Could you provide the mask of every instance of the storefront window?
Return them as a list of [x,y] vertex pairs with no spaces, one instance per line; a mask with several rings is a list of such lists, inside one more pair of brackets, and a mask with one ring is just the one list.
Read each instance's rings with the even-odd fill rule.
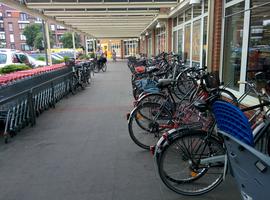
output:
[[191,32],[191,25],[189,24],[188,23],[185,27],[185,35],[184,50],[184,59],[187,65],[188,64],[190,63],[190,48]]
[[192,13],[192,9],[191,8],[189,9],[185,12],[185,21],[187,21],[191,20]]
[[247,71],[246,78],[248,80],[254,80],[256,72],[263,72],[263,76],[260,77],[261,79],[257,81],[258,89],[265,86],[266,80],[270,80],[270,17],[269,13],[270,7],[270,3],[266,5],[258,7],[258,1],[253,1],[252,7],[256,6],[257,7],[251,10],[249,42],[248,61]]
[[202,8],[201,4],[197,6],[194,6],[193,9],[193,18],[200,16],[202,13]]
[[208,12],[208,0],[205,0],[204,3],[204,13]]
[[240,79],[241,62],[242,54],[243,29],[244,15],[244,13],[238,11],[244,10],[244,2],[240,2],[242,3],[237,4],[226,9],[225,14],[226,15],[225,19],[225,23],[224,46],[223,70],[223,79],[225,83],[226,84],[227,84],[232,88],[238,90],[239,88],[238,82]]
[[201,20],[198,20],[193,23],[193,29],[192,46],[192,65],[195,66],[199,65],[200,63],[200,57],[201,41]]
[[203,67],[206,66],[207,56],[207,29],[208,17],[204,17],[204,23],[203,27],[204,25],[203,31],[204,29],[203,34],[203,45],[202,60],[202,65]]
[[183,42],[183,31],[184,30],[180,29],[178,31],[178,55],[179,53],[182,59],[183,59],[183,48],[182,50]]
[[152,55],[152,37],[149,33],[148,40],[148,57],[151,57]]
[[181,13],[178,17],[178,25],[182,24],[184,21],[184,15],[182,14]]
[[177,26],[177,18],[176,16],[173,20],[173,27]]
[[161,53],[165,51],[165,27],[161,27],[163,28],[157,29],[156,42],[156,54],[157,54]]
[[173,34],[173,52],[177,52],[177,31],[174,31]]

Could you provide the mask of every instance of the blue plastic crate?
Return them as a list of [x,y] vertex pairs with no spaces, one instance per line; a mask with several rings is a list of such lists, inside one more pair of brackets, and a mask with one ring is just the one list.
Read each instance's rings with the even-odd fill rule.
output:
[[217,124],[218,129],[227,133],[231,135],[241,141],[249,145],[254,146],[254,140],[252,132],[251,126],[247,118],[241,110],[237,107],[227,102],[221,101],[216,101],[213,105],[213,113],[214,113]]

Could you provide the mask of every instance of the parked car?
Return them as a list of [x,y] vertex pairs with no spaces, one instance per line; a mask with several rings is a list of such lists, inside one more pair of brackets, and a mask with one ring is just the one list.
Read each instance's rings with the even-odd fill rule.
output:
[[46,66],[46,62],[45,61],[41,61],[34,58],[28,54],[25,55],[28,57],[28,58],[32,66],[33,64],[34,68],[44,66]]
[[[58,63],[64,60],[65,59],[61,56],[55,53],[52,53],[51,56],[53,64]],[[37,53],[29,55],[35,59],[43,58],[44,62],[46,60],[45,55],[44,53]]]
[[8,49],[0,49],[0,68],[10,64],[24,64],[30,67],[34,68],[47,65],[46,64],[46,63],[42,61],[39,61],[35,59],[27,54],[19,51],[18,50]]

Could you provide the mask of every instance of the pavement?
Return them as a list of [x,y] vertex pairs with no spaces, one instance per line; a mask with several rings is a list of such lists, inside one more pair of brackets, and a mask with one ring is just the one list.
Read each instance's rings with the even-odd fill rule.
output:
[[74,96],[70,95],[59,102],[54,109],[44,112],[37,120],[36,126],[27,128],[21,131],[8,145],[0,144],[0,200],[185,200],[195,199],[206,200],[239,200],[240,197],[233,180],[230,176],[221,185],[211,192],[205,195],[197,197],[187,197],[176,194],[165,187],[156,173],[153,160],[150,153],[141,149],[133,143],[128,134],[126,115],[132,108],[132,97],[129,71],[125,61],[121,61],[114,63],[108,63],[108,72],[96,74],[92,85]]

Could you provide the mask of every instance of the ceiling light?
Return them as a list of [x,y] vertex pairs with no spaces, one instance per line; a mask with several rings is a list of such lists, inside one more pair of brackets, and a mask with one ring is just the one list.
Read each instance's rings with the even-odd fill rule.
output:
[[149,34],[147,30],[145,34],[147,37]]
[[161,25],[159,21],[158,22],[156,26],[157,29],[162,27],[161,26]]
[[190,0],[190,4],[200,4],[201,0]]

